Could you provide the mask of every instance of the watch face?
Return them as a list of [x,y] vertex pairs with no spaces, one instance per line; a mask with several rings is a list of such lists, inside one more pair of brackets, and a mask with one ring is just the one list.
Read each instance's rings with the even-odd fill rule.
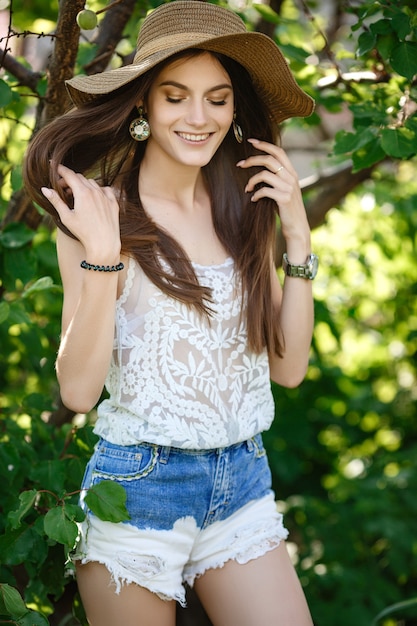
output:
[[318,269],[319,263],[318,257],[314,254],[309,255],[308,263],[309,277],[310,279],[314,279],[316,277]]

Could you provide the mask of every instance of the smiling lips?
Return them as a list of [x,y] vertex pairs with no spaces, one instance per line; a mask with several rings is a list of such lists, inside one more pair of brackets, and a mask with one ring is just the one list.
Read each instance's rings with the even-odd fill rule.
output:
[[211,133],[197,134],[193,134],[187,133],[177,132],[178,136],[185,140],[193,142],[202,142],[206,140],[210,137]]

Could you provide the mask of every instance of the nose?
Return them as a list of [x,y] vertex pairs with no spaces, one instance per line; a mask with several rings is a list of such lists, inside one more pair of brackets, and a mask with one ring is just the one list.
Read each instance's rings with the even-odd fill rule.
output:
[[190,99],[185,118],[185,121],[189,124],[196,127],[201,127],[205,125],[207,121],[207,113],[205,103],[203,99],[197,98]]

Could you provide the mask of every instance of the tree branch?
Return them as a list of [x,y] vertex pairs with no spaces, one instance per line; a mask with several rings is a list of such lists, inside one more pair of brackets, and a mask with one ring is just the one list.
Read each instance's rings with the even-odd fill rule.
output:
[[78,49],[80,30],[76,21],[77,14],[84,8],[85,0],[65,0],[60,2],[60,7],[57,24],[55,44],[48,70],[48,86],[45,101],[45,106],[42,115],[41,121],[42,125],[64,112],[67,108],[70,102],[65,86],[65,80],[70,79],[73,75],[76,58]]
[[353,174],[351,165],[349,165],[325,175],[310,177],[301,182],[302,190],[304,194],[318,188],[319,192],[314,198],[306,202],[306,210],[308,215],[310,227],[313,229],[321,225],[324,221],[325,217],[329,210],[337,206],[346,195],[360,184],[369,179],[376,165],[361,170]]
[[0,48],[1,66],[14,76],[18,80],[20,85],[25,86],[29,88],[36,93],[37,84],[42,74],[38,72],[33,72],[14,58],[7,49]]

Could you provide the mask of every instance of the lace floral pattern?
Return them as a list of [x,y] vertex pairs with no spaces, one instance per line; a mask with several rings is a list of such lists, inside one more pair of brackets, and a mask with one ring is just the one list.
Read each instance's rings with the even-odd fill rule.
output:
[[247,346],[247,335],[244,323],[240,323],[240,285],[232,259],[227,259],[222,265],[208,266],[193,265],[200,283],[212,289],[214,313],[210,320],[178,301],[166,297],[143,273],[134,261],[130,261],[124,292],[116,304],[116,330],[113,357],[106,385],[111,397],[99,406],[95,432],[114,443],[128,445],[143,441],[189,449],[204,449],[226,446],[249,438],[270,426],[274,413],[274,406],[270,386],[268,358],[266,352],[254,355]]

